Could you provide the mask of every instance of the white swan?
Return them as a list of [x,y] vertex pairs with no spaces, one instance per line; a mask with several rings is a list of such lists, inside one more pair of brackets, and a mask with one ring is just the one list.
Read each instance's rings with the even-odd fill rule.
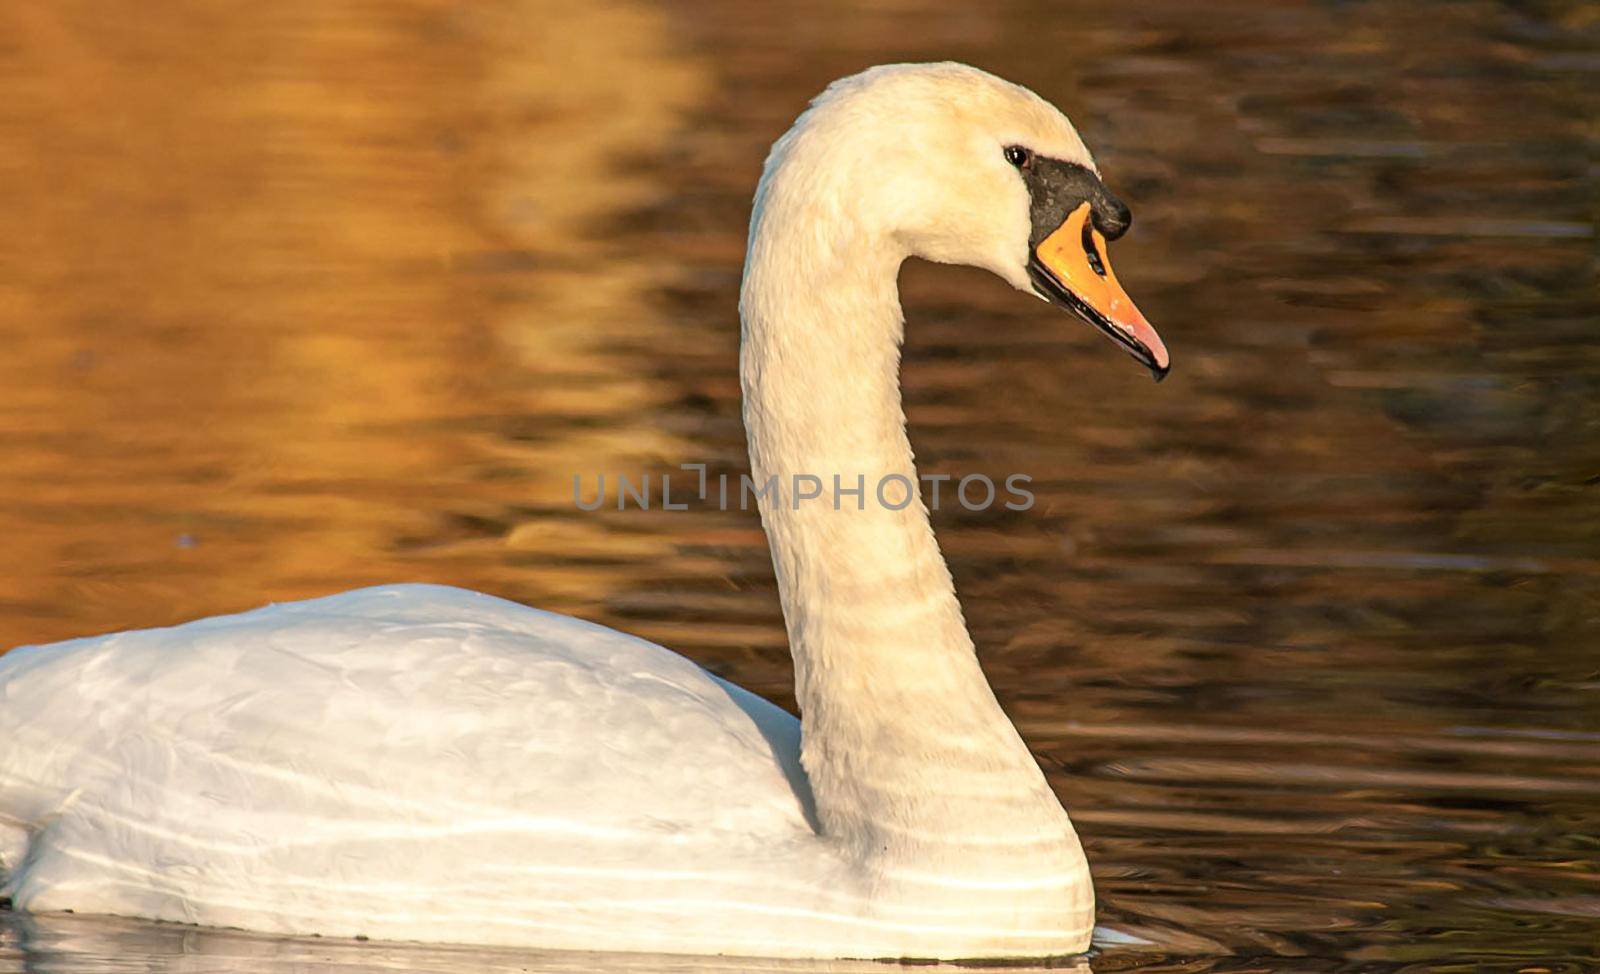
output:
[[1128,210],[1106,190],[1071,123],[1035,94],[967,66],[946,64],[879,67],[832,85],[774,147],[757,191],[741,300],[744,409],[756,482],[778,474],[779,492],[761,500],[793,653],[802,721],[661,647],[602,627],[462,590],[416,584],[375,588],[181,625],[25,648],[0,656],[0,854],[16,909],[118,914],[276,932],[595,949],[788,956],[964,958],[1066,954],[1083,950],[1092,931],[1092,886],[1076,833],[982,674],[923,505],[794,503],[791,474],[916,478],[898,393],[898,267],[908,255],[976,265],[1080,313],[1161,375],[1168,355],[1111,275],[1104,240],[1127,227]]

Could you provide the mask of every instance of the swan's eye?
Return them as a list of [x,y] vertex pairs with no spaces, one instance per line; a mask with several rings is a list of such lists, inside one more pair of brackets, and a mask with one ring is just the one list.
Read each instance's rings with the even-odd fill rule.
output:
[[1030,149],[1017,145],[1011,145],[1004,148],[1005,159],[1016,168],[1027,168],[1031,163],[1033,155]]

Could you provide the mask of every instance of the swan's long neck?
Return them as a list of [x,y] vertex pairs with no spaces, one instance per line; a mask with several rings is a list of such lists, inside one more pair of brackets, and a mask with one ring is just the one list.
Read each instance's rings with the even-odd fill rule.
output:
[[[1076,837],[1027,748],[997,703],[979,665],[924,505],[919,498],[897,511],[905,483],[917,483],[899,392],[899,353],[902,325],[896,278],[905,255],[892,238],[851,213],[849,200],[806,182],[792,187],[770,170],[758,197],[741,300],[744,410],[755,483],[776,477],[776,492],[761,501],[794,659],[803,738],[802,755],[823,833],[857,854],[886,861],[888,872],[1011,877],[1065,869],[1061,855],[1082,864]],[[795,476],[820,478],[823,496],[796,501]],[[834,475],[845,488],[867,485],[862,508],[852,494],[834,506]],[[883,504],[875,487],[891,478]]]

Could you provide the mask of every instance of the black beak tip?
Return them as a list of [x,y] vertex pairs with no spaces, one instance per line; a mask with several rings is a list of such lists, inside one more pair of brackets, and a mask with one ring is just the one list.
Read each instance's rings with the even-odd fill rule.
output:
[[1150,366],[1150,370],[1152,378],[1157,384],[1161,383],[1167,376],[1170,371],[1170,364],[1164,367]]

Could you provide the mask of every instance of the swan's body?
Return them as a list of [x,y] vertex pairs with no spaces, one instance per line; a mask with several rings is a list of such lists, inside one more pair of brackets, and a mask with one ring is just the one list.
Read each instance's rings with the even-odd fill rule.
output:
[[940,65],[879,68],[833,86],[775,147],[758,192],[743,294],[742,374],[755,480],[777,476],[778,492],[761,500],[795,659],[802,722],[665,649],[601,627],[460,590],[421,585],[371,589],[180,626],[17,650],[0,658],[0,851],[17,908],[112,913],[294,933],[670,952],[876,957],[1037,956],[1081,951],[1092,928],[1092,884],[1072,825],[984,680],[923,506],[798,504],[789,488],[794,474],[916,478],[899,401],[897,268],[908,254],[975,264],[1062,301],[1087,300],[1102,329],[1119,329],[1161,371],[1166,355],[1114,297],[1058,295],[1090,266],[1051,253],[1125,220],[1067,120],[1032,94],[967,67]]
[[[812,839],[798,765],[798,722],[779,708],[720,681],[680,656],[616,631],[463,590],[408,584],[364,590],[189,624],[14,651],[7,656],[0,708],[0,784],[8,815],[39,828],[9,893],[28,910],[71,909],[281,931],[502,943],[558,941],[561,946],[654,947],[670,931],[712,917],[724,923],[776,869],[822,884],[827,862],[796,847]],[[617,903],[621,891],[644,907],[630,911]]]

